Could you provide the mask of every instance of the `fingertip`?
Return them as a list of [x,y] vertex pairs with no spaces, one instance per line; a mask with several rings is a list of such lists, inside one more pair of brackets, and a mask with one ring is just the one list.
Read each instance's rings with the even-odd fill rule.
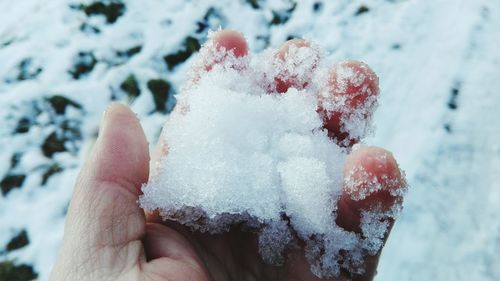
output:
[[361,213],[364,211],[389,212],[402,204],[402,196],[406,187],[406,182],[402,173],[396,161],[390,152],[381,148],[370,146],[361,146],[354,149],[347,159],[344,168],[344,179],[343,192],[339,200],[337,223],[348,230],[359,232],[360,228]]
[[295,38],[287,41],[278,49],[277,56],[280,59],[284,60],[288,54],[291,46],[292,47],[293,46],[298,48],[305,47],[309,48],[312,45],[307,40]]
[[347,60],[335,64],[330,72],[328,84],[332,95],[343,96],[347,98],[347,105],[353,109],[364,105],[368,99],[369,96],[377,96],[379,92],[379,79],[375,72],[365,63],[363,62],[351,60]]
[[113,102],[105,111],[99,132],[98,138],[94,149],[92,161],[87,164],[88,169],[92,171],[91,175],[95,181],[111,181],[119,183],[130,183],[126,186],[135,194],[138,194],[140,185],[148,180],[149,168],[149,150],[147,141],[145,135],[137,117],[127,106],[119,103]]
[[248,44],[242,33],[234,30],[227,29],[223,29],[209,34],[208,40],[202,47],[200,51],[200,57],[193,67],[192,71],[188,80],[189,80],[191,84],[196,84],[204,73],[211,71],[215,65],[225,65],[235,69],[242,69],[244,66],[239,59],[245,57],[248,53]]
[[247,42],[242,33],[234,30],[226,29],[222,29],[224,30],[216,31],[211,40],[212,40],[216,46],[217,50],[223,49],[227,51],[233,51],[235,56],[238,57],[246,56],[248,53],[248,47]]
[[321,115],[323,119],[323,127],[328,131],[328,135],[337,142],[340,146],[350,147],[357,143],[365,135],[368,130],[364,130],[353,135],[347,128],[349,127],[348,123],[352,123],[351,118],[361,123],[357,126],[368,128],[372,116],[376,108],[377,100],[379,92],[379,79],[375,72],[365,63],[351,60],[347,60],[334,65],[330,71],[327,83],[327,87],[323,94],[319,97],[319,101],[318,111]]
[[[276,86],[276,92],[281,93],[285,93],[290,88],[303,89],[309,84],[315,70],[319,64],[320,54],[318,50],[309,41],[302,39],[291,39],[286,42],[278,49],[276,53],[278,73],[275,78]],[[301,50],[306,51],[301,54]]]
[[392,153],[382,148],[371,146],[355,147],[347,159],[344,168],[344,192],[349,195],[352,200],[359,201],[365,199],[377,191],[385,191],[394,196],[399,195],[398,191],[403,185],[404,180],[400,169]]

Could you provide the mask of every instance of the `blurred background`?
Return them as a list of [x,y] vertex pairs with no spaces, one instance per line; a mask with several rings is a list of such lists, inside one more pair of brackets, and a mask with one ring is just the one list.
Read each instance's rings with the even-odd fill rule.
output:
[[112,99],[128,103],[140,118],[152,148],[156,142],[164,119],[175,103],[175,96],[209,29],[230,28],[244,32],[253,53],[278,46],[288,39],[300,37],[315,41],[329,52],[332,60],[355,59],[368,63],[379,74],[381,91],[380,106],[375,116],[376,134],[365,141],[392,150],[407,175],[411,187],[405,201],[403,213],[396,224],[382,256],[376,280],[500,280],[500,1],[496,0],[232,0],[192,1],[178,0],[26,0],[20,1],[0,0],[0,187],[0,280],[47,280],[61,241],[66,210],[76,176],[83,159],[97,133],[99,121],[103,111]]

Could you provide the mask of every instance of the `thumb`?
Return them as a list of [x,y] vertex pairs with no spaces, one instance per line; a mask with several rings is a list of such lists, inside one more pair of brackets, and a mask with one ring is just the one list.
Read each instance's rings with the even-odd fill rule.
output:
[[102,270],[121,272],[134,266],[143,256],[143,249],[140,240],[145,235],[145,221],[144,214],[137,204],[141,184],[147,181],[149,168],[149,155],[148,146],[145,136],[136,116],[126,106],[114,103],[105,112],[98,138],[91,154],[84,165],[78,178],[68,212],[65,229],[63,248],[60,257],[69,251],[68,255],[78,259],[71,262],[79,265],[82,259],[85,265],[90,260],[92,265],[99,268],[91,268],[92,272],[99,272],[103,274]]

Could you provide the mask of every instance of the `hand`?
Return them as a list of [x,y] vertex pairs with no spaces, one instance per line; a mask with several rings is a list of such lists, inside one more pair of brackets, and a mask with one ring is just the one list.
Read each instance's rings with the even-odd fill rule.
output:
[[[98,139],[92,152],[82,169],[77,181],[67,215],[63,244],[50,280],[166,280],[176,281],[233,280],[243,281],[250,280],[320,280],[312,274],[301,249],[290,250],[282,267],[267,265],[262,261],[258,252],[256,235],[235,230],[219,235],[210,235],[190,232],[184,227],[173,222],[163,222],[155,214],[145,214],[137,202],[142,184],[148,181],[149,173],[149,159],[148,144],[142,129],[135,115],[125,105],[113,104],[105,111]],[[355,168],[362,167],[382,185],[382,189],[361,200],[355,201],[353,195],[367,187],[361,183],[357,186],[347,185],[339,201],[336,223],[348,230],[361,233],[360,222],[361,212],[377,205],[387,209],[401,202],[401,197],[392,195],[391,189],[403,187],[404,180],[392,155],[383,149],[372,147],[363,147],[356,150],[348,157],[344,171],[346,176],[356,177]],[[247,53],[246,41],[236,32],[220,31],[212,39],[216,45],[234,49],[236,55],[242,55]],[[328,280],[372,280],[375,274],[380,253],[365,258],[365,274],[353,276],[343,271],[340,277]],[[332,133],[340,125],[338,120],[329,120],[325,126]],[[285,52],[290,44],[308,44],[304,41],[293,41],[285,44],[278,54]],[[164,152],[162,143],[153,157],[157,157]],[[291,80],[280,83],[284,87],[294,84]],[[391,228],[393,223],[392,218],[387,218]],[[353,138],[348,145],[357,141]]]

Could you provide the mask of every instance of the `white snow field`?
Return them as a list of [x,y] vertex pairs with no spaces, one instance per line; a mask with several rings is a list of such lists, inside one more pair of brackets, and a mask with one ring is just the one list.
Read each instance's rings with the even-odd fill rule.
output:
[[206,40],[207,30],[221,27],[241,30],[247,38],[251,51],[259,52],[269,47],[277,47],[290,37],[302,37],[312,40],[330,53],[332,60],[354,59],[364,61],[376,71],[380,79],[380,101],[374,117],[375,135],[365,141],[391,150],[406,173],[410,188],[405,200],[403,212],[396,223],[382,255],[376,280],[500,280],[500,112],[500,2],[496,0],[458,0],[440,1],[420,0],[329,1],[225,0],[199,1],[169,0],[142,1],[122,0],[40,1],[36,0],[8,1],[0,1],[0,121],[0,187],[0,264],[19,268],[23,264],[33,267],[30,278],[47,279],[62,237],[65,212],[77,172],[95,136],[102,112],[111,100],[120,100],[130,104],[139,117],[153,149],[166,115],[175,103],[174,93],[178,92],[195,57],[190,55]]

